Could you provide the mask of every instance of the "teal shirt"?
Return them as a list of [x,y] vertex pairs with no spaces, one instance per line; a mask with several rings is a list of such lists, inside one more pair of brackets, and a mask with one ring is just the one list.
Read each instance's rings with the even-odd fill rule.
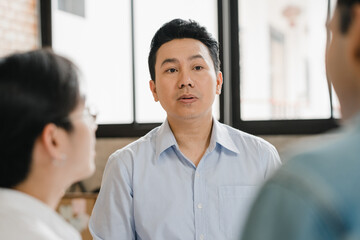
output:
[[301,240],[324,239],[328,240],[337,239],[360,239],[360,120],[359,116],[348,126],[342,130],[338,138],[315,149],[296,156],[288,161],[263,187],[254,204],[250,214],[244,231],[243,240],[283,240]]

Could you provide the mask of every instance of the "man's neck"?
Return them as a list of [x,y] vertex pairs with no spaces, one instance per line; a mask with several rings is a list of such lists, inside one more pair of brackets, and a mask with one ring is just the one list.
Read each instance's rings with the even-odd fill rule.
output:
[[201,119],[196,119],[182,120],[180,121],[172,119],[168,119],[169,125],[174,135],[178,145],[182,153],[188,158],[197,166],[207,149],[210,143],[211,136],[213,123],[212,116]]
[[341,104],[340,103],[341,107],[342,119],[343,123],[345,123],[357,116],[360,112],[360,97],[358,93],[360,92],[360,89],[359,91],[349,94],[341,99],[339,99]]

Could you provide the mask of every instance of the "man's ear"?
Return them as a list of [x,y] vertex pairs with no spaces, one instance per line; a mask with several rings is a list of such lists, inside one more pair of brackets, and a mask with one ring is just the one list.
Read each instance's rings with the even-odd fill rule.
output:
[[64,130],[60,129],[55,124],[51,123],[48,123],[44,128],[41,134],[40,139],[44,148],[44,149],[51,159],[58,159],[62,158],[63,152],[63,148],[62,144],[64,140]]
[[350,27],[347,34],[348,40],[348,55],[350,58],[350,64],[352,65],[352,69],[356,72],[358,77],[360,77],[360,4],[355,4],[352,8],[352,12],[353,16]]
[[220,72],[219,70],[217,74],[216,85],[216,94],[220,95],[221,93],[222,86],[223,82],[223,78],[221,70]]
[[158,102],[159,100],[156,89],[156,85],[154,80],[150,80],[149,83],[150,89],[151,91],[155,102]]

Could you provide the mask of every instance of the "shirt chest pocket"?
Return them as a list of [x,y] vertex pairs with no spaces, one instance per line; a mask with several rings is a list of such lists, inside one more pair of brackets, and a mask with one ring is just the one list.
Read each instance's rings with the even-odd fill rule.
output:
[[258,186],[219,186],[219,219],[220,229],[224,234],[227,239],[240,239],[243,226],[244,225],[249,211],[258,189]]

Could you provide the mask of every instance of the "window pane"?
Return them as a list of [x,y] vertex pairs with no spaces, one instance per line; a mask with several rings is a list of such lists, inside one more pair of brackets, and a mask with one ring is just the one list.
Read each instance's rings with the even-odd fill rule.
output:
[[[166,113],[161,107],[159,103],[154,102],[149,86],[150,74],[149,74],[147,61],[151,40],[156,31],[165,23],[175,18],[192,19],[207,27],[207,30],[217,39],[217,0],[187,0],[179,1],[157,0],[147,1],[149,0],[134,0],[135,22],[135,46],[136,100],[136,121],[141,123],[152,122],[161,122],[166,118]],[[219,105],[217,99],[214,105],[214,113],[215,117],[219,117]]]
[[329,118],[331,114],[329,96],[325,68],[326,31],[325,26],[327,11],[327,0],[239,0],[239,25],[241,80],[240,92],[241,96],[241,116],[243,120],[303,119]]
[[[341,118],[341,110],[339,101],[334,89],[332,85],[331,89],[332,93],[332,103],[333,113],[333,117],[338,119]],[[333,17],[336,6],[337,1],[335,0],[330,0],[330,20]]]
[[52,14],[53,46],[54,50],[71,58],[79,67],[82,71],[87,87],[88,98],[90,102],[95,104],[99,111],[99,118],[98,123],[102,124],[107,123],[129,123],[133,122],[132,88],[132,58],[131,51],[132,47],[131,40],[131,14],[130,1],[108,0],[99,1],[95,0],[77,1],[80,5],[72,8],[78,9],[77,12],[83,12],[82,16],[69,12],[64,11],[59,9],[58,3],[63,1],[58,1],[52,0],[52,8],[53,6]]
[[80,16],[85,17],[85,0],[58,0],[58,6],[59,10],[63,10],[63,11],[67,12]]
[[333,86],[332,89],[332,101],[333,113],[333,117],[339,119],[341,118],[341,110],[339,101],[337,96],[335,92]]

